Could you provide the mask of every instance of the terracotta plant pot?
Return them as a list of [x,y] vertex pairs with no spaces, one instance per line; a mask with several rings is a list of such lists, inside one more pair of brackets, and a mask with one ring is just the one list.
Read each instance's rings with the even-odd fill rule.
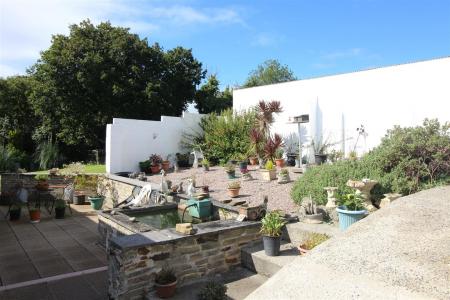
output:
[[162,164],[162,169],[167,172],[169,170],[170,166],[170,162],[168,161],[163,161]]
[[40,222],[40,210],[30,210],[29,214],[30,216],[30,222],[32,223],[36,223]]
[[228,193],[231,198],[235,198],[239,196],[239,191],[240,189],[238,188],[236,189],[228,189]]
[[250,164],[253,165],[257,165],[258,163],[258,159],[255,157],[250,157],[249,160],[250,160]]
[[151,172],[154,174],[158,174],[160,171],[161,170],[160,165],[154,165],[153,167],[153,165],[149,168],[151,168]]
[[284,159],[275,159],[276,166],[280,168],[283,168],[285,164],[284,161]]
[[175,293],[177,282],[176,280],[175,282],[167,284],[161,284],[155,283],[156,294],[161,298],[168,298],[172,297]]

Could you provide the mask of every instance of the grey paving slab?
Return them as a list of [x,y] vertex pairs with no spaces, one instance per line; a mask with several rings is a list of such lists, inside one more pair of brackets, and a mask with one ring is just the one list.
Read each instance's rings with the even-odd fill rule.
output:
[[34,266],[31,262],[17,262],[4,266],[0,266],[0,270],[1,278],[3,285],[7,285],[15,283],[27,281],[40,278],[38,273]]
[[76,277],[48,283],[48,287],[51,293],[55,299],[74,300],[87,299],[91,300],[101,299],[105,299],[99,292],[90,285],[88,281],[84,279],[84,276]]
[[42,284],[34,285],[32,286],[22,287],[12,290],[6,291],[2,293],[0,291],[0,300],[28,300],[32,299],[47,300],[58,300],[52,296],[48,288],[46,283]]
[[99,295],[103,296],[103,300],[108,298],[107,293],[108,295],[108,278],[107,271],[102,271],[104,272],[99,272],[91,274],[85,275],[84,277],[85,281],[87,281],[91,287],[95,289]]
[[41,278],[43,278],[63,274],[73,272],[74,270],[68,262],[63,257],[59,256],[53,256],[41,258],[33,261],[33,263],[39,274]]

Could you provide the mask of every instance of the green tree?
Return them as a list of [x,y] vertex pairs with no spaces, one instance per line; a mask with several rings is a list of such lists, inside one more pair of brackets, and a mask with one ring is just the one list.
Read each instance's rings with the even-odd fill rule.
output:
[[3,146],[7,146],[11,148],[18,149],[31,153],[33,150],[33,143],[31,138],[34,127],[37,121],[33,111],[30,106],[28,100],[28,95],[31,90],[31,78],[24,76],[15,76],[4,79],[0,77],[0,141]]
[[232,107],[232,91],[228,86],[222,93],[219,88],[219,82],[215,74],[208,77],[207,82],[201,86],[195,95],[195,101],[197,110],[198,109],[199,113],[206,114],[214,112],[219,113],[224,110]]
[[281,65],[279,61],[273,59],[269,59],[261,64],[254,70],[250,72],[249,76],[242,87],[252,87],[265,85],[284,82],[295,80],[297,79],[293,72],[289,68],[287,65]]
[[200,83],[205,74],[200,63],[193,56],[191,50],[178,47],[166,52],[157,44],[149,46],[146,39],[140,39],[138,35],[130,33],[128,28],[115,27],[107,22],[95,26],[88,20],[76,25],[71,25],[69,35],[54,35],[50,48],[42,52],[40,60],[29,70],[36,82],[30,97],[31,102],[36,113],[42,120],[34,135],[38,141],[61,142],[65,147],[60,148],[70,158],[74,158],[70,151],[78,151],[86,154],[87,149],[104,148],[105,125],[111,122],[113,117],[158,120],[161,114],[178,116],[194,98],[196,86]]

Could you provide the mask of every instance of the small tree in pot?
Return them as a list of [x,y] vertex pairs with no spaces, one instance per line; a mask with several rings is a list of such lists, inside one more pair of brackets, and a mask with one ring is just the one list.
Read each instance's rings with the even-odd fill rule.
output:
[[276,165],[277,167],[282,168],[284,167],[285,163],[283,156],[284,156],[284,153],[282,149],[277,149],[274,156]]
[[153,174],[157,174],[160,172],[161,168],[162,159],[160,155],[156,154],[152,154],[149,159],[150,160],[151,166],[150,167]]
[[266,214],[264,218],[261,220],[262,226],[260,231],[263,235],[263,242],[264,246],[265,254],[269,256],[275,256],[279,255],[281,239],[282,229],[286,223],[283,219],[278,211],[273,211]]
[[162,272],[158,273],[155,279],[155,287],[157,295],[161,298],[168,298],[172,297],[175,293],[176,288],[177,280],[176,276],[173,270],[167,267],[165,267],[160,271]]

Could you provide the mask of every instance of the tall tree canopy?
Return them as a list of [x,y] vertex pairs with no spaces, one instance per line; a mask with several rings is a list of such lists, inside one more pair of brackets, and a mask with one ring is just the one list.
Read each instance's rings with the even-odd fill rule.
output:
[[219,113],[224,110],[232,107],[232,91],[228,86],[224,91],[220,91],[219,86],[219,81],[215,75],[210,75],[208,79],[205,84],[202,85],[196,93],[195,97],[196,107],[198,109],[199,113],[206,114],[214,112]]
[[1,145],[23,150],[31,152],[34,146],[31,138],[34,127],[36,124],[36,119],[28,101],[28,95],[31,90],[31,78],[24,76],[14,76],[6,79],[0,78],[0,141]]
[[271,84],[285,82],[295,80],[297,79],[293,72],[289,68],[287,65],[281,65],[279,61],[273,59],[269,59],[261,64],[254,70],[250,72],[249,76],[242,87],[252,87]]
[[114,27],[108,22],[95,26],[88,20],[76,25],[71,25],[69,35],[54,35],[50,48],[42,52],[40,60],[29,70],[34,80],[34,87],[30,97],[30,101],[36,113],[42,120],[33,137],[38,140],[45,140],[49,138],[80,149],[104,148],[105,124],[112,121],[112,117],[133,118],[155,120],[162,114],[167,115],[178,116],[194,98],[196,87],[204,77],[206,72],[202,70],[202,64],[193,57],[192,51],[179,47],[165,52],[157,43],[149,47],[147,39],[140,39],[138,35],[130,33],[128,28]]

